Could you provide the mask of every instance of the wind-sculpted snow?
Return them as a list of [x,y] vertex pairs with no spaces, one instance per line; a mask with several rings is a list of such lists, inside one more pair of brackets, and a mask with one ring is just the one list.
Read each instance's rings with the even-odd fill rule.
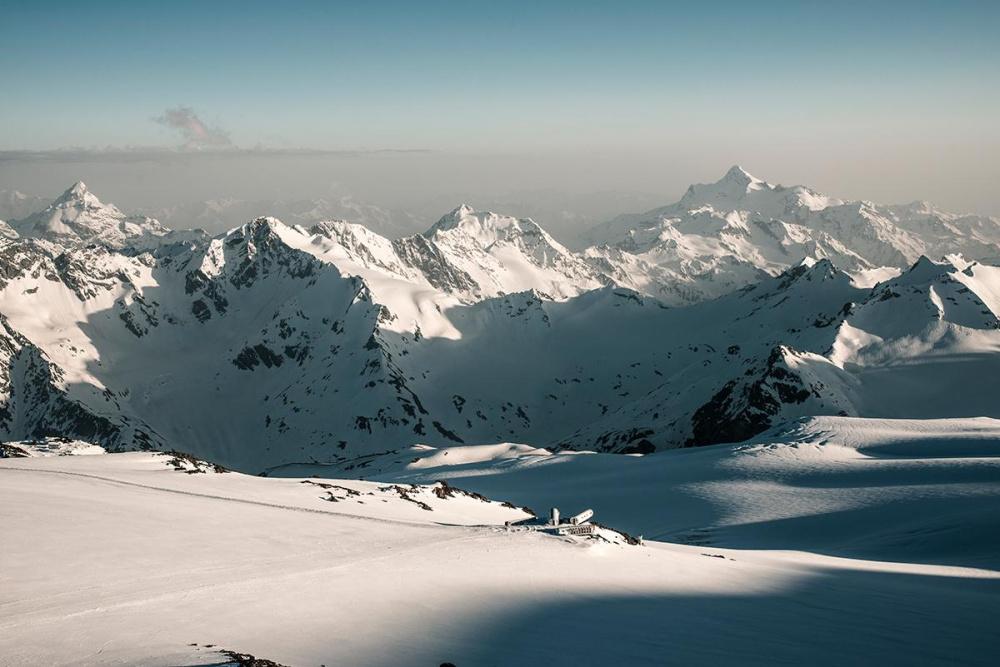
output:
[[[774,187],[735,169],[717,184],[693,187],[672,210],[697,205],[699,213],[667,226],[686,235],[716,230],[699,248],[725,250],[738,241],[755,259],[690,257],[680,264],[661,263],[649,252],[681,248],[638,226],[625,246],[573,254],[531,221],[458,207],[424,234],[390,241],[359,225],[331,220],[305,228],[262,217],[211,239],[189,234],[105,236],[94,216],[117,215],[80,185],[68,191],[45,215],[76,215],[62,223],[77,236],[23,224],[30,236],[0,240],[0,304],[11,351],[5,362],[3,437],[18,440],[49,436],[88,437],[110,450],[175,447],[237,469],[255,472],[283,465],[339,462],[416,443],[433,445],[517,441],[540,447],[638,453],[742,439],[789,418],[816,414],[862,416],[997,416],[1000,283],[998,268],[953,256],[937,262],[922,256],[904,269],[874,268],[869,246],[847,248],[831,221],[820,244],[802,240],[806,223],[847,206],[802,188]],[[842,265],[890,277],[872,288]],[[989,223],[948,223],[988,239]],[[896,238],[884,221],[866,228],[877,238]],[[911,257],[913,234],[892,246],[900,257]],[[764,220],[738,212],[743,204],[772,216]],[[30,382],[21,372],[30,358]],[[715,207],[732,207],[721,219]],[[772,217],[795,214],[791,223]]]

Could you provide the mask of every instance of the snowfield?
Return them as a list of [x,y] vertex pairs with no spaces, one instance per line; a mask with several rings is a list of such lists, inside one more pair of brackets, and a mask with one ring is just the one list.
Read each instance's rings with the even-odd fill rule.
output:
[[[998,505],[1000,501],[1000,423],[993,420],[896,421],[827,418],[796,422],[744,443],[640,456],[548,452],[514,445],[409,451],[401,465],[390,455],[368,460],[379,481],[250,477],[167,455],[144,453],[16,458],[0,460],[0,517],[5,532],[0,561],[0,654],[9,665],[64,664],[200,665],[227,662],[222,649],[248,653],[287,665],[754,664],[992,664],[1000,643],[994,620],[1000,608]],[[599,521],[646,534],[644,547],[502,529],[502,522],[526,516],[521,510],[462,494],[441,498],[429,487],[409,487],[409,482],[446,478],[465,489],[497,492],[496,499],[561,505],[566,512],[594,506]],[[392,487],[403,484],[416,497],[407,499]]]
[[528,448],[467,447],[410,449],[362,459],[341,469],[300,467],[271,471],[276,474],[334,476],[347,474],[385,481],[420,483],[444,479],[491,497],[510,498],[537,509],[558,506],[572,511],[583,504],[596,510],[597,520],[649,539],[744,549],[793,549],[841,556],[1000,569],[1000,419],[882,420],[815,416],[785,424],[743,443],[663,452],[640,457],[583,452],[552,453]]

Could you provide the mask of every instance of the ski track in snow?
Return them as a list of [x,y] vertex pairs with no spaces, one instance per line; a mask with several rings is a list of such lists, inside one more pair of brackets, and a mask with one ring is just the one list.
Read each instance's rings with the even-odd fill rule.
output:
[[[65,471],[20,467],[0,467],[0,474],[14,471],[18,471],[88,478],[109,483],[180,495],[204,498],[266,507],[284,510],[325,515],[332,515],[362,521],[405,525],[410,527],[425,528],[437,526],[453,526],[453,524],[437,523],[430,525],[426,522],[409,521],[357,515],[348,513],[270,503],[242,498],[227,496],[222,496],[156,486],[91,474]],[[469,526],[454,526],[464,528]]]

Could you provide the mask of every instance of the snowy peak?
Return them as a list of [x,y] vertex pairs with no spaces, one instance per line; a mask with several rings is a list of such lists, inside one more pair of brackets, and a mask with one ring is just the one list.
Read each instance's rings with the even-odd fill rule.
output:
[[778,277],[780,285],[786,287],[794,283],[807,282],[820,283],[830,281],[838,281],[841,286],[851,285],[851,277],[846,273],[840,270],[828,259],[815,259],[808,257],[797,265],[785,271]]
[[57,198],[44,210],[50,212],[56,210],[70,210],[79,212],[88,211],[98,211],[110,216],[125,216],[112,204],[105,204],[93,193],[89,189],[83,181],[77,181]]
[[912,358],[931,352],[937,353],[957,347],[967,350],[994,346],[989,341],[1000,326],[1000,268],[976,264],[969,264],[958,259],[937,262],[921,257],[911,268],[895,278],[874,286],[870,295],[843,323],[833,346],[832,359],[842,365],[847,362],[864,364],[881,363],[887,359]]
[[425,235],[431,238],[445,238],[454,239],[464,237],[473,239],[485,249],[499,241],[507,240],[521,233],[544,233],[538,225],[529,219],[520,219],[491,212],[479,212],[466,204],[462,204],[439,220]]
[[957,268],[951,261],[934,262],[925,255],[921,255],[909,269],[900,276],[888,284],[897,286],[926,284],[935,280],[943,279]]
[[454,269],[470,278],[478,287],[475,294],[477,298],[495,296],[534,289],[557,298],[572,296],[601,285],[603,279],[586,260],[565,248],[530,218],[517,218],[490,212],[480,212],[467,205],[462,205],[443,217],[423,235],[440,253]]
[[[338,269],[345,273],[363,275],[370,271],[375,271],[388,277],[410,281],[418,276],[411,270],[407,269],[407,263],[401,255],[399,249],[406,245],[404,239],[392,241],[359,224],[338,220],[329,220],[314,224],[307,229],[295,228],[308,236],[300,241],[300,247],[320,259],[337,265]],[[417,237],[428,243],[423,237]]]
[[43,210],[18,221],[12,222],[12,227],[22,236],[38,238],[64,245],[99,243],[115,248],[122,248],[136,243],[145,244],[152,239],[164,237],[170,232],[156,220],[142,216],[127,216],[112,204],[104,204],[82,181],[77,181]]
[[53,202],[52,206],[57,207],[82,206],[83,207],[97,207],[104,206],[96,196],[88,190],[86,184],[82,181],[77,181]]
[[547,264],[561,259],[582,263],[573,253],[557,241],[532,219],[514,217],[487,211],[481,212],[463,204],[437,222],[424,236],[445,247],[449,247],[466,255],[472,252],[472,247],[491,253],[503,252],[504,248],[512,249],[532,258],[535,263]]
[[473,215],[476,213],[475,209],[468,204],[462,203],[448,214],[445,218],[460,219],[464,217]]
[[775,190],[776,187],[754,176],[738,165],[733,165],[721,179],[714,183],[691,185],[679,204],[683,206],[694,207],[708,205],[726,210],[730,210],[750,193],[763,190]]
[[[828,258],[839,268],[859,277],[885,275],[909,268],[921,255],[934,259],[959,254],[972,260],[995,263],[1000,254],[1000,220],[943,213],[924,201],[900,206],[884,206],[865,201],[845,201],[826,196],[804,186],[777,186],[754,176],[740,166],[732,166],[718,182],[692,185],[678,202],[642,213],[621,216],[594,229],[588,236],[594,246],[584,254],[600,260],[591,264],[614,281],[624,276],[640,290],[669,302],[689,302],[725,293],[759,279],[760,273],[775,275],[807,258]],[[617,254],[600,249],[602,245],[612,246]]]
[[222,242],[227,251],[234,253],[242,259],[247,258],[253,259],[259,255],[266,256],[276,253],[284,253],[293,251],[283,240],[283,235],[295,232],[275,217],[262,216],[228,232],[222,238]]
[[759,179],[751,174],[739,165],[733,165],[720,180],[716,184],[717,186],[728,185],[744,188],[744,191],[757,190],[767,185],[763,180]]
[[680,201],[666,209],[674,212],[689,211],[710,208],[720,213],[742,212],[766,218],[779,218],[790,222],[799,218],[800,211],[815,212],[844,202],[821,194],[802,185],[788,186],[776,185],[754,176],[739,165],[733,165],[719,181],[707,184],[697,184],[690,186]]
[[461,226],[463,222],[476,217],[476,210],[468,204],[462,203],[454,209],[440,218],[424,235],[433,235],[434,231],[453,229]]

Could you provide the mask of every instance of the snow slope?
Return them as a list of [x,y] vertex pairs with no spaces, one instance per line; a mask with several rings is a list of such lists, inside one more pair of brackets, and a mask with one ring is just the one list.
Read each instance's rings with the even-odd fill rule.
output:
[[406,449],[338,466],[275,470],[272,474],[339,476],[347,474],[371,479],[417,483],[442,479],[485,494],[509,498],[540,510],[557,505],[567,513],[593,507],[598,521],[652,539],[742,549],[793,549],[847,557],[1000,568],[1000,419],[907,420],[812,417],[783,424],[744,443],[665,452],[644,456],[625,456],[583,452],[551,452],[514,445]]
[[[396,495],[350,508],[321,500],[313,484],[211,472],[189,474],[168,464],[166,455],[113,454],[0,460],[0,506],[5,538],[0,558],[0,650],[6,664],[120,664],[187,665],[228,663],[220,649],[249,653],[287,665],[560,664],[845,664],[990,664],[1000,645],[992,624],[1000,599],[1000,577],[991,570],[835,558],[796,551],[735,550],[648,542],[644,548],[606,544],[479,526],[439,525],[453,498],[428,513]],[[816,496],[822,480],[838,476],[834,465],[815,468],[813,486],[799,489],[800,500],[815,498],[803,529],[822,514],[822,504],[839,507],[832,494]],[[751,445],[746,453],[735,452],[735,470],[718,460],[714,469],[734,480],[754,471]],[[563,488],[571,463],[548,464],[555,489]],[[720,451],[719,447],[657,456],[702,457]],[[577,486],[577,506],[600,488]],[[656,457],[615,457],[642,466]],[[682,505],[664,508],[664,515],[691,512]],[[844,459],[859,455],[857,449],[838,445]],[[720,499],[735,508],[738,499],[722,493]],[[612,458],[578,454],[577,461]],[[353,486],[385,483],[343,482]]]

